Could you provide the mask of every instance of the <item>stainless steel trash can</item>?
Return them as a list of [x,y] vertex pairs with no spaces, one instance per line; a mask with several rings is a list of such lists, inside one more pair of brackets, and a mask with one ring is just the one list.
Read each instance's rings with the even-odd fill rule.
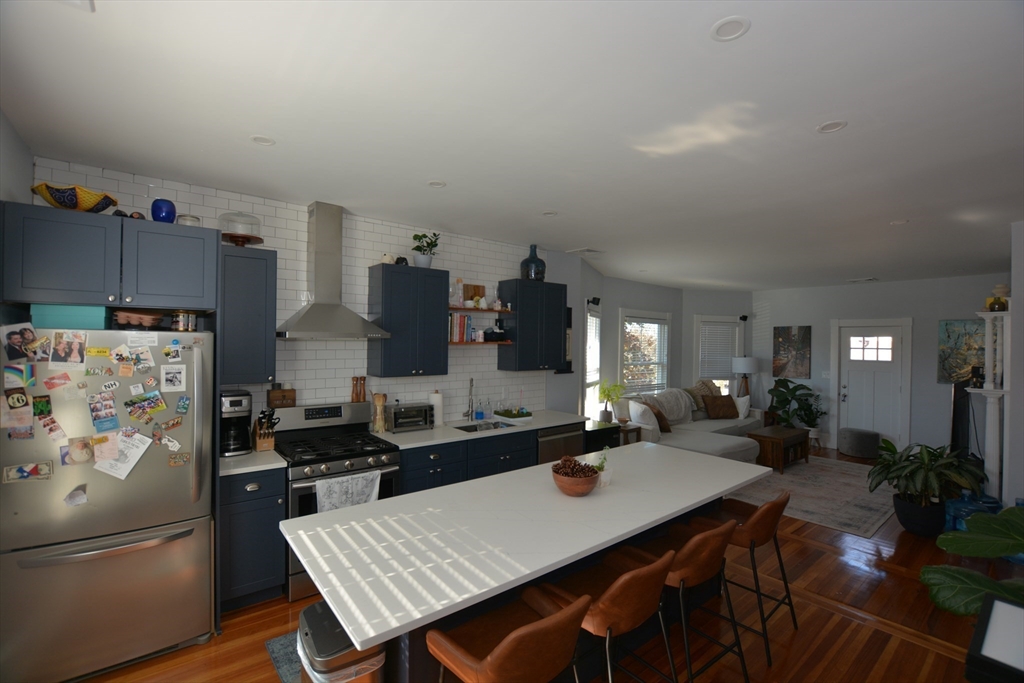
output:
[[302,610],[300,614],[297,646],[303,666],[302,681],[316,683],[381,683],[385,653],[383,644],[363,650],[356,649],[342,626],[324,601],[319,601]]

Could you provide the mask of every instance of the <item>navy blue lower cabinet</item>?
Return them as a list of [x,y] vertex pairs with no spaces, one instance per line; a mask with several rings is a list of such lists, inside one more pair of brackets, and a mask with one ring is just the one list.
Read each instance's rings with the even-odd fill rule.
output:
[[220,535],[218,559],[221,564],[220,589],[220,601],[224,601],[285,584],[286,577],[286,542],[279,529],[279,524],[286,517],[284,468],[263,472],[227,476],[220,479],[221,502],[219,519]]
[[468,474],[470,479],[502,473],[537,464],[537,442],[536,431],[531,430],[476,439],[468,442]]
[[405,494],[459,482],[466,480],[466,448],[464,443],[459,442],[434,446],[401,450],[401,492]]

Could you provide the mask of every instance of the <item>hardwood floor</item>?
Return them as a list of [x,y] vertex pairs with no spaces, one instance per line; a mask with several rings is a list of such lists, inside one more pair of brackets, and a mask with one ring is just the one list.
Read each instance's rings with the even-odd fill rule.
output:
[[[784,516],[779,529],[779,540],[796,608],[799,626],[795,631],[787,611],[780,610],[768,624],[774,666],[767,667],[761,638],[746,631],[741,638],[751,681],[780,682],[928,682],[963,681],[964,659],[973,632],[974,618],[957,617],[934,607],[917,575],[926,564],[956,564],[986,571],[998,578],[1024,575],[1024,570],[1005,561],[987,562],[947,555],[931,541],[905,533],[893,515],[869,540]],[[94,681],[200,683],[234,681],[260,683],[275,683],[279,680],[263,642],[296,630],[299,612],[317,598],[289,604],[283,598],[224,615],[223,634],[208,642],[100,675]],[[757,550],[762,586],[779,595],[783,586],[771,545]],[[743,681],[738,659],[729,654],[697,679],[705,683]],[[747,551],[730,547],[726,571],[731,578],[751,584]],[[732,595],[738,619],[753,626],[758,620],[754,595],[733,588]],[[732,639],[725,624],[698,611],[692,616],[692,624],[723,639]],[[645,645],[639,653],[668,672],[667,660],[660,636]],[[673,652],[681,680],[686,680],[681,628],[677,622],[671,629]],[[700,636],[691,638],[695,669],[715,654]],[[638,664],[630,667],[644,681],[661,681]],[[812,455],[864,462],[823,448]],[[619,671],[615,681],[631,680]],[[709,606],[724,609],[716,598]]]

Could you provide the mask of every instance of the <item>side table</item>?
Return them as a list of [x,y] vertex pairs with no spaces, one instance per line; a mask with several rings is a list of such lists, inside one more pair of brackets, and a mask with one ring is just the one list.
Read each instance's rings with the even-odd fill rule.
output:
[[[620,433],[622,440],[622,445],[626,445],[632,443],[638,443],[641,439],[641,428],[639,425],[632,423],[623,423],[620,429]],[[631,440],[631,436],[635,436],[635,440]]]
[[748,432],[746,436],[753,439],[759,443],[760,449],[758,463],[773,468],[778,467],[780,475],[784,473],[784,467],[787,462],[794,462],[802,458],[808,463],[809,457],[809,430],[801,428],[789,428],[776,425],[762,428]]

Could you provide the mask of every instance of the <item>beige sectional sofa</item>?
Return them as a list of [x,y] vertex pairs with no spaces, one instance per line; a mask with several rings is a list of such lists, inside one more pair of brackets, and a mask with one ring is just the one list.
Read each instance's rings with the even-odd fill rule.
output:
[[[762,411],[751,408],[746,416],[733,419],[709,419],[707,412],[696,409],[694,400],[686,390],[671,388],[656,394],[645,394],[629,397],[630,423],[641,428],[641,440],[744,462],[755,462],[759,452],[759,444],[752,439],[746,438],[744,434],[763,425]],[[658,407],[672,431],[662,432],[652,410],[644,403]]]

